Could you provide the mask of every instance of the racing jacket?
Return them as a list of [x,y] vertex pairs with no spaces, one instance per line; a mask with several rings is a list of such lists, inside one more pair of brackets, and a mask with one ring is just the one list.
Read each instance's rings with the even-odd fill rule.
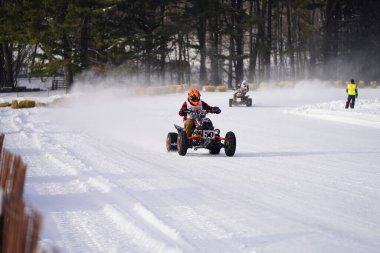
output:
[[208,110],[206,111],[211,112],[213,107],[210,106],[205,102],[201,100],[200,99],[200,103],[197,105],[196,106],[191,104],[190,102],[186,101],[183,104],[179,112],[179,115],[183,117],[183,121],[186,121],[187,117],[187,113],[182,113],[182,111],[186,109],[199,110]]

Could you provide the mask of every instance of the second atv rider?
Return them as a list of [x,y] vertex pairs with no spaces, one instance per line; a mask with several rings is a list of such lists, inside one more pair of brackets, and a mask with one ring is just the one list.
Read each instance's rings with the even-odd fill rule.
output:
[[219,107],[214,107],[210,106],[205,102],[200,99],[201,95],[198,89],[194,88],[193,88],[188,91],[188,97],[187,101],[184,102],[179,112],[179,115],[183,117],[185,130],[188,137],[192,135],[195,125],[195,120],[191,118],[191,115],[188,116],[187,113],[188,110],[196,111],[199,110],[205,110],[209,112],[218,114],[222,112],[221,111]]
[[241,84],[237,85],[237,90],[233,95],[234,102],[238,101],[237,100],[237,97],[242,97],[246,95],[247,92],[248,94],[249,88],[249,87],[246,81],[247,80],[243,80]]

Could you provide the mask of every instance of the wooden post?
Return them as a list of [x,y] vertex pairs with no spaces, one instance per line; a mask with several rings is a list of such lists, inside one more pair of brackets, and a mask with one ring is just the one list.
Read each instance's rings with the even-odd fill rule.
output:
[[3,148],[4,136],[4,134],[3,133],[0,133],[0,160],[1,158]]
[[23,162],[20,156],[14,156],[7,150],[2,148],[4,138],[4,134],[0,134],[0,198],[0,253],[33,253],[37,252],[37,248],[39,236],[39,232],[41,227],[41,217],[37,212],[30,208],[26,209],[23,199],[23,195],[26,172],[26,166]]

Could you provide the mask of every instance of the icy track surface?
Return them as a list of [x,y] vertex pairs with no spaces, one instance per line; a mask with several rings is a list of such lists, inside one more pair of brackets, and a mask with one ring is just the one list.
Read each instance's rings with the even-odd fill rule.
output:
[[215,126],[221,129],[223,135],[228,131],[234,131],[237,137],[237,149],[235,157],[226,157],[223,150],[220,155],[214,156],[205,151],[189,151],[185,157],[165,152],[166,133],[175,131],[173,124],[182,122],[177,113],[185,98],[185,94],[179,94],[142,97],[131,96],[122,91],[107,90],[102,93],[79,93],[66,99],[66,103],[54,107],[14,110],[1,108],[0,129],[6,136],[4,146],[21,155],[28,166],[25,193],[26,201],[40,211],[44,217],[40,246],[46,249],[56,248],[61,252],[121,252],[150,253],[154,252],[251,253],[327,253],[368,253],[380,252],[380,130],[379,125],[380,89],[361,89],[355,110],[344,110],[345,90],[305,87],[288,90],[268,90],[251,92],[255,107],[228,107],[228,100],[233,93],[202,93],[202,98],[211,105],[218,105],[222,110],[221,115],[209,115]]

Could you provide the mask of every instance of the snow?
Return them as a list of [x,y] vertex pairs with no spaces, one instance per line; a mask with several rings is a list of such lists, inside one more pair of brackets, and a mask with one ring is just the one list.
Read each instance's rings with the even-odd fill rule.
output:
[[[27,94],[28,98],[43,102],[53,101],[56,97],[64,97],[64,101],[51,106],[17,110],[1,107],[0,128],[5,135],[5,147],[22,156],[28,167],[25,191],[26,201],[44,215],[40,245],[45,249],[55,248],[62,252],[238,252],[256,253],[380,252],[380,172],[379,168],[380,156],[380,89],[360,89],[356,109],[344,109],[346,95],[344,89],[329,88],[315,81],[300,83],[296,88],[280,89],[263,89],[250,92],[255,105],[251,107],[228,107],[228,101],[233,92],[202,93],[202,98],[211,105],[219,106],[223,113],[209,116],[216,127],[220,128],[222,135],[232,130],[237,136],[237,150],[234,157],[227,157],[223,151],[215,157],[204,150],[189,150],[186,156],[165,152],[166,133],[175,131],[173,124],[182,124],[177,112],[185,99],[185,93],[150,96],[134,96],[126,89],[115,88],[76,90],[73,95],[37,93]],[[2,102],[17,99],[16,94],[7,94],[1,97]]]

